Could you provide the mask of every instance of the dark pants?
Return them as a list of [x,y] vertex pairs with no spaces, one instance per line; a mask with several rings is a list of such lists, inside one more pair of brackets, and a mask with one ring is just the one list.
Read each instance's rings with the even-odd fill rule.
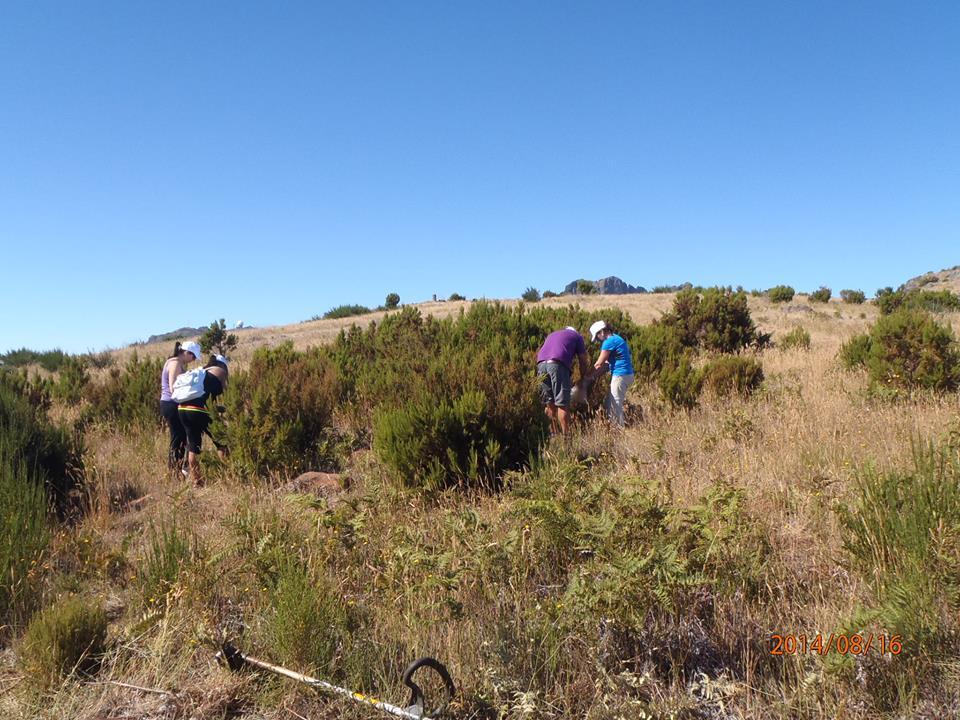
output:
[[186,433],[178,413],[178,404],[173,401],[160,401],[160,410],[169,427],[170,433],[170,444],[168,456],[168,466],[172,469],[177,468],[181,465],[185,455],[186,443]]

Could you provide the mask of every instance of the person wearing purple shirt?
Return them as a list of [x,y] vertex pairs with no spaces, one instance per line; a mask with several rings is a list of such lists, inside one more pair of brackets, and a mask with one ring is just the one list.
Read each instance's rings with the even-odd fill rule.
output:
[[591,372],[584,339],[574,327],[568,327],[549,334],[537,353],[537,372],[541,380],[540,392],[546,414],[550,421],[552,434],[559,432],[565,434],[569,433],[569,417],[568,406],[570,401],[572,364],[575,357],[579,360],[581,377],[587,377]]

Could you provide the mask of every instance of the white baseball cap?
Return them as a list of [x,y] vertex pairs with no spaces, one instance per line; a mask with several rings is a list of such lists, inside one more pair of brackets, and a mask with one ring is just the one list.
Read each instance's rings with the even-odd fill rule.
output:
[[225,355],[218,354],[216,355],[215,356],[215,360],[221,363],[225,366],[228,366],[228,361]]
[[200,359],[202,352],[201,348],[199,344],[195,342],[188,342],[181,346],[182,350],[193,354],[195,359]]
[[598,320],[590,326],[589,330],[591,334],[591,342],[595,342],[598,333],[603,330],[607,328],[607,324],[603,320]]

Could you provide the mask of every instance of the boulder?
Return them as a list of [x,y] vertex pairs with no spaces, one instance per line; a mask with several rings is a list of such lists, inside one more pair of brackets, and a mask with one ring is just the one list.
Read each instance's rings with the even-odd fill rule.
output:
[[[613,294],[647,293],[646,289],[642,287],[629,285],[621,279],[615,276],[611,276],[593,281],[596,294],[606,295]],[[579,280],[575,280],[565,286],[564,290],[564,294],[577,294],[577,287]]]

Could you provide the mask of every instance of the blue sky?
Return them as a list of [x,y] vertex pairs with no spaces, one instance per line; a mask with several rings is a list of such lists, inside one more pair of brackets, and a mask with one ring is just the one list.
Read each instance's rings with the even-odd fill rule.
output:
[[516,297],[528,286],[558,290],[571,279],[615,274],[636,285],[679,283],[852,287],[872,291],[960,261],[960,4],[953,2],[419,2],[127,2],[7,2],[0,6],[0,351],[21,346],[79,351],[121,345],[156,333],[221,317],[260,325],[300,321],[340,303],[379,304],[391,290],[410,302],[458,292],[470,297]]

